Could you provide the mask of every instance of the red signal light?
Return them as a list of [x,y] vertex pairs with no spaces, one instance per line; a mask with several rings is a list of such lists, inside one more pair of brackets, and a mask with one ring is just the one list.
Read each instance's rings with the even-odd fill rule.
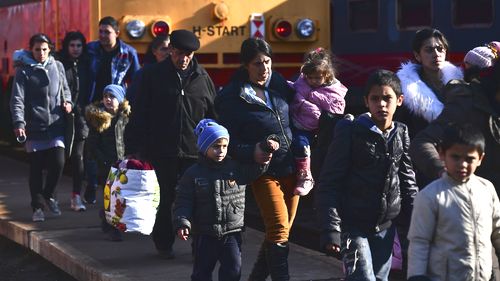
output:
[[282,39],[286,39],[287,38],[291,35],[293,30],[292,25],[289,21],[283,20],[279,20],[275,23],[274,28],[274,32],[276,36]]
[[169,34],[170,27],[169,26],[167,22],[160,20],[155,22],[154,23],[152,27],[152,35],[156,37],[161,35],[165,36]]

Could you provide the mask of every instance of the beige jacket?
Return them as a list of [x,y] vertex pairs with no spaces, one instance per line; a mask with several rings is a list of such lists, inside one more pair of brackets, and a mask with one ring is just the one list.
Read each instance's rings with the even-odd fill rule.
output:
[[414,201],[414,207],[408,237],[410,244],[408,254],[408,277],[419,275],[426,275],[432,280],[458,280],[462,281],[469,280],[474,281],[489,280],[492,273],[492,245],[498,254],[500,251],[500,204],[494,186],[488,181],[473,174],[467,183],[456,182],[445,173],[440,179],[434,181],[418,193]]

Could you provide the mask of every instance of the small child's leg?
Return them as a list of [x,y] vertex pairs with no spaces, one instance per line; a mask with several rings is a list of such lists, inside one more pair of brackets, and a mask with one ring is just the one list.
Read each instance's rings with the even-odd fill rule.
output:
[[218,250],[220,242],[217,238],[206,235],[197,235],[194,242],[195,246],[195,255],[193,268],[193,272],[191,278],[192,281],[199,281],[212,280],[212,273],[216,265],[218,258],[219,252]]
[[310,157],[306,157],[302,158],[296,158],[297,176],[297,185],[294,191],[295,195],[305,196],[311,191],[314,186],[314,182],[310,168]]
[[310,140],[312,136],[311,132],[299,130],[294,130],[292,145],[292,151],[295,157],[296,161],[295,161],[297,173],[297,184],[293,194],[297,195],[304,196],[308,194],[313,187],[314,186],[314,182],[311,171],[310,164],[311,149],[310,148]]
[[232,233],[227,235],[223,238],[223,242],[219,260],[220,264],[219,271],[219,280],[231,281],[235,281],[240,280],[241,274],[241,246],[242,240],[240,231],[236,233]]

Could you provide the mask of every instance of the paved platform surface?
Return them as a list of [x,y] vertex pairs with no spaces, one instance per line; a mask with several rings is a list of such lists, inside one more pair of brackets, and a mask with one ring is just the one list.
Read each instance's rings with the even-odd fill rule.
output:
[[[100,231],[98,213],[100,205],[88,205],[87,211],[78,213],[70,210],[69,201],[71,190],[71,178],[64,176],[58,188],[58,198],[63,214],[59,217],[47,216],[45,222],[31,222],[31,212],[28,184],[28,164],[0,155],[0,234],[35,252],[79,280],[102,281],[179,280],[190,280],[192,261],[190,243],[178,240],[173,247],[177,257],[172,260],[165,260],[158,257],[150,237],[136,234],[124,234],[124,242],[112,242]],[[342,275],[341,263],[320,253],[291,243],[289,262],[291,280],[339,280]],[[247,279],[263,237],[263,233],[249,228],[243,235],[243,256],[242,281]],[[218,280],[216,270],[213,279]],[[102,198],[98,198],[98,202],[102,202]]]

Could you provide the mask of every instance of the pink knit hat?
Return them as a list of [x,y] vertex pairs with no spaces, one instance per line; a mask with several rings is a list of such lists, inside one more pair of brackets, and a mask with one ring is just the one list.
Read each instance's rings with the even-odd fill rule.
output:
[[489,43],[488,46],[489,47],[492,49],[498,59],[499,55],[500,57],[500,42],[497,41],[493,41]]
[[493,49],[487,46],[481,46],[475,48],[471,50],[465,55],[464,59],[464,63],[468,64],[474,67],[478,67],[478,68],[482,69],[490,67],[495,63],[495,59],[497,58],[496,53]]

